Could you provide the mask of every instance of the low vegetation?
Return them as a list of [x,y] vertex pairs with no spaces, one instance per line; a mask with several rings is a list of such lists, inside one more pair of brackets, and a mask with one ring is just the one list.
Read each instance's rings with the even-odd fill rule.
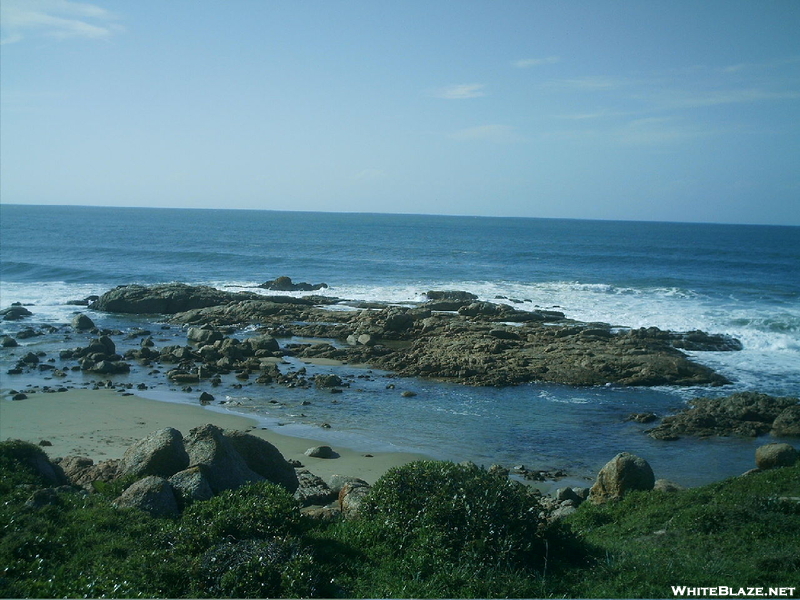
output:
[[288,491],[271,484],[258,482],[192,505],[178,518],[153,518],[135,509],[116,509],[111,502],[119,491],[109,486],[90,494],[68,488],[52,489],[31,465],[44,454],[38,447],[18,442],[2,442],[0,454],[0,597],[659,597],[672,597],[672,586],[800,586],[800,466],[777,469],[682,492],[639,492],[607,506],[582,505],[574,515],[552,524],[542,517],[539,501],[528,488],[474,466],[425,461],[391,470],[376,484],[362,506],[359,519],[327,523],[304,517]]

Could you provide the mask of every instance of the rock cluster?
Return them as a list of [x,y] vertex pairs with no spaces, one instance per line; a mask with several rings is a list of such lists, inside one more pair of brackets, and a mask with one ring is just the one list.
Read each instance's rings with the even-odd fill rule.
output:
[[275,291],[304,291],[315,291],[328,288],[328,284],[322,283],[313,285],[305,282],[297,283],[292,282],[291,278],[285,276],[281,276],[274,280],[271,280],[261,284],[257,287]]
[[776,397],[754,392],[743,392],[720,398],[698,398],[689,402],[689,408],[673,416],[663,418],[661,424],[647,432],[652,438],[663,440],[677,440],[681,436],[698,436],[702,437],[735,435],[755,437],[768,433],[781,437],[800,436],[800,404],[797,398],[789,397]]
[[[250,359],[264,359],[266,352],[366,364],[405,376],[421,376],[473,385],[501,386],[540,381],[579,385],[614,384],[636,386],[667,385],[719,385],[729,382],[722,376],[690,360],[680,349],[726,351],[741,349],[740,343],[733,338],[696,331],[678,334],[653,328],[629,330],[602,323],[581,323],[566,318],[562,312],[534,307],[522,311],[507,303],[480,302],[475,295],[464,291],[427,291],[427,301],[413,307],[372,304],[355,312],[330,310],[326,305],[337,300],[317,296],[302,298],[226,292],[207,287],[175,283],[152,286],[124,285],[104,294],[90,306],[95,309],[109,312],[170,314],[172,322],[188,325],[189,346],[164,348],[158,353],[144,348],[125,358],[180,363],[171,377],[175,382],[190,383],[202,377],[196,367],[203,366],[208,373],[237,371],[268,384],[281,376],[273,367]],[[234,338],[224,338],[222,328],[258,325],[261,331],[273,337],[299,336],[341,340],[345,346],[335,346],[324,341],[276,348],[277,343],[256,348],[238,345]],[[325,285],[295,284],[286,276],[262,285],[280,291],[320,288]]]

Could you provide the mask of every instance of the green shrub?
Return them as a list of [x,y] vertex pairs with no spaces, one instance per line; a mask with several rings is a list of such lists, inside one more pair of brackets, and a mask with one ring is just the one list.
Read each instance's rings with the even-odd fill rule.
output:
[[192,553],[204,552],[220,541],[229,538],[233,540],[266,539],[300,532],[302,520],[297,501],[284,488],[268,482],[259,482],[246,485],[234,490],[228,490],[206,501],[196,502],[187,508],[180,519],[177,534],[178,543],[182,551]]
[[296,540],[284,538],[275,538],[268,540],[226,541],[211,548],[201,557],[199,575],[195,580],[200,584],[195,590],[199,596],[242,598],[289,597],[311,597],[317,595],[320,577],[318,570],[311,553]]
[[0,475],[0,494],[8,494],[18,485],[31,485],[44,486],[50,483],[38,468],[37,464],[48,464],[49,460],[45,452],[39,447],[33,444],[19,440],[7,440],[0,443]]

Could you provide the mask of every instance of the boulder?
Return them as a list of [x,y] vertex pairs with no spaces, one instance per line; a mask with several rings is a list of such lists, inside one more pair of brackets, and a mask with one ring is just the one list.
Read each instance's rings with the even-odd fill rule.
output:
[[205,474],[206,467],[203,465],[195,465],[172,475],[169,480],[175,492],[178,502],[181,507],[185,507],[195,501],[202,501],[210,499],[214,494],[212,489]]
[[146,512],[155,517],[172,516],[179,514],[179,509],[172,485],[166,479],[155,476],[149,476],[136,482],[127,488],[113,503],[117,508],[137,508]]
[[224,336],[221,332],[209,326],[204,326],[200,327],[190,327],[187,331],[187,337],[188,341],[200,344],[211,344],[218,340],[222,340]]
[[772,443],[760,447],[756,449],[755,458],[757,467],[762,470],[786,466],[791,466],[798,460],[798,451],[792,446],[785,443]]
[[167,427],[150,434],[145,438],[135,443],[126,450],[121,461],[121,473],[126,476],[130,475],[140,477],[151,475],[167,478],[189,467],[189,457],[183,445],[183,436],[179,431],[171,427]]
[[340,387],[344,384],[340,377],[334,374],[319,374],[315,376],[314,381],[316,387],[321,388],[327,388]]
[[95,324],[89,317],[82,313],[78,313],[72,318],[71,324],[74,329],[78,331],[89,330],[95,328]]
[[309,457],[327,459],[339,457],[337,456],[339,455],[335,453],[330,446],[319,446],[307,449],[304,454]]
[[778,437],[800,437],[800,405],[794,405],[786,408],[776,417],[772,424],[771,435]]
[[244,343],[249,345],[253,351],[264,350],[271,352],[275,352],[281,350],[278,342],[274,337],[267,335],[259,335],[257,336],[253,336],[245,339]]
[[369,493],[371,488],[367,483],[361,480],[356,480],[345,483],[339,492],[338,497],[338,504],[343,517],[350,519],[358,517],[360,508],[363,500]]
[[210,424],[193,428],[184,439],[184,446],[189,458],[189,465],[205,465],[208,469],[205,475],[212,489],[215,494],[228,489],[235,489],[246,483],[256,481],[261,481],[265,478],[250,469],[244,459],[239,453],[229,439],[225,437],[222,429]]
[[267,480],[283,487],[293,493],[299,485],[295,470],[274,445],[263,439],[245,432],[232,430],[224,430],[224,436],[240,455],[251,470]]
[[0,311],[0,316],[2,316],[2,320],[19,320],[26,317],[31,316],[33,313],[26,308],[20,305],[12,305],[11,307],[1,310]]
[[355,477],[336,474],[332,474],[326,483],[337,496],[344,486],[348,483],[356,483],[368,485],[367,482],[362,479]]
[[601,504],[613,500],[618,500],[630,491],[641,490],[653,490],[655,479],[651,466],[643,459],[630,453],[624,452],[617,455],[601,469],[594,484],[591,489],[589,499],[593,504]]
[[337,494],[333,492],[324,480],[305,469],[296,469],[299,485],[294,493],[294,497],[302,506],[321,505],[326,505],[337,498]]
[[3,335],[0,339],[0,346],[5,348],[18,347],[18,342],[12,337],[7,335]]

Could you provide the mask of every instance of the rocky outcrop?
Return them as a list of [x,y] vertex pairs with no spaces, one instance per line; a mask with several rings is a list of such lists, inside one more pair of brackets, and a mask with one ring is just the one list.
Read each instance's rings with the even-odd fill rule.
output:
[[178,501],[178,505],[182,508],[196,501],[202,501],[207,500],[213,497],[214,493],[206,475],[207,468],[203,465],[196,465],[178,472],[171,476],[168,480],[172,486]]
[[328,486],[324,480],[305,469],[296,469],[299,485],[294,494],[295,499],[303,506],[319,505],[323,507],[337,498],[337,494]]
[[120,460],[110,459],[95,464],[91,458],[79,456],[68,456],[61,458],[57,458],[52,462],[60,467],[71,485],[90,491],[95,491],[95,482],[107,483],[116,479],[121,475]]
[[271,280],[261,284],[257,287],[274,291],[293,291],[315,291],[328,288],[328,285],[324,283],[315,284],[313,285],[305,282],[295,283],[292,282],[291,278],[285,276],[281,276],[274,280]]
[[290,298],[283,300],[279,300],[279,296],[238,301],[229,304],[214,306],[209,308],[188,310],[175,315],[171,320],[176,323],[193,324],[208,324],[219,326],[269,322],[276,318],[296,319],[301,317],[304,309],[310,307],[312,303],[300,298]]
[[[776,397],[754,392],[743,392],[720,398],[698,398],[689,402],[689,408],[673,416],[665,417],[660,425],[647,432],[652,438],[663,440],[675,440],[687,435],[700,437],[736,435],[750,437],[756,437],[772,431],[779,435],[791,435],[796,416],[800,410],[797,398],[787,397]],[[781,417],[776,429],[774,424]]]
[[798,451],[792,446],[785,443],[772,443],[757,448],[755,455],[756,464],[758,469],[765,470],[778,467],[791,466],[798,460]]
[[172,314],[185,311],[219,305],[251,298],[257,298],[258,294],[227,292],[204,286],[192,286],[180,283],[170,283],[151,286],[131,285],[120,286],[103,294],[98,300],[91,305],[91,309],[107,312],[138,314]]
[[644,459],[629,453],[624,452],[617,455],[601,469],[594,484],[591,488],[588,500],[595,504],[601,504],[621,498],[630,491],[641,490],[645,491],[654,489],[655,479],[651,466]]

